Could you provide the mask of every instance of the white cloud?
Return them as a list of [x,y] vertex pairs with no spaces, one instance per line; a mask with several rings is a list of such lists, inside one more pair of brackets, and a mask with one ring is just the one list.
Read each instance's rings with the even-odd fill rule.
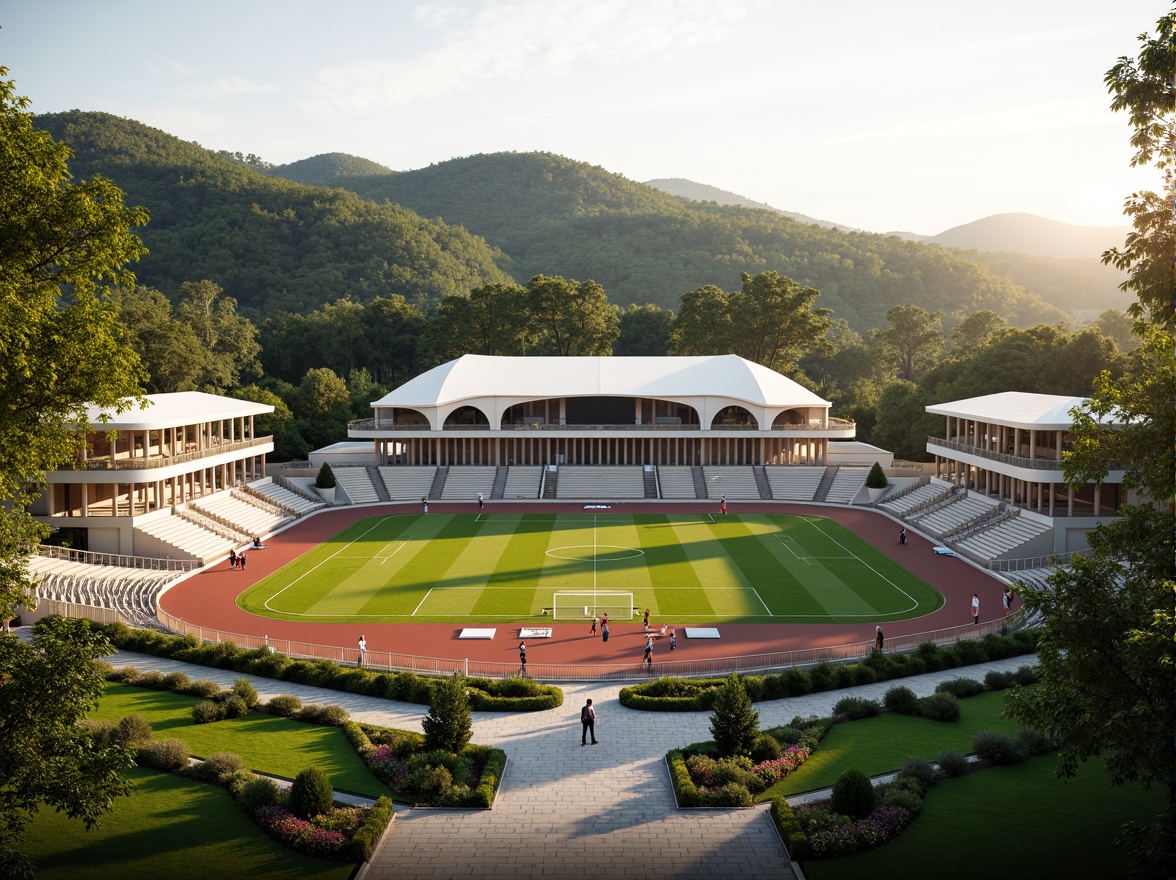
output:
[[451,7],[418,18],[433,26],[457,21],[462,26],[448,34],[440,45],[414,57],[392,61],[366,60],[321,71],[310,88],[306,108],[318,113],[363,112],[466,91],[496,81],[567,76],[578,66],[593,63],[615,64],[636,59],[664,61],[724,38],[755,4],[749,0],[718,5],[712,0],[651,0],[635,5],[627,0],[600,0],[587,4],[573,0],[515,0],[509,3],[487,3],[470,15]]

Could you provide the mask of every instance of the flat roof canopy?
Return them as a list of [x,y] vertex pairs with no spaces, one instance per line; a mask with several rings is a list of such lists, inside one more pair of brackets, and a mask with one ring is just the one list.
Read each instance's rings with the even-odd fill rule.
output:
[[[274,412],[274,406],[201,392],[190,391],[147,395],[147,406],[143,410],[134,404],[131,409],[118,414],[96,407],[88,407],[87,414],[92,427],[110,430],[152,430],[266,414]],[[102,417],[105,412],[109,419],[103,423]]]
[[1012,427],[1033,430],[1066,430],[1072,427],[1073,421],[1070,411],[1085,404],[1089,398],[1082,397],[1040,394],[1020,392],[1003,392],[928,406],[926,413],[969,419]]

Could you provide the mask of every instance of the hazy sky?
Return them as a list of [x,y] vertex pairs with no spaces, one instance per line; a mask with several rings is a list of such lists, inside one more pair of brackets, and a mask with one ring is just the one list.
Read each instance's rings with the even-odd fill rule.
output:
[[37,113],[83,108],[129,117],[212,149],[252,152],[278,165],[325,152],[350,152],[401,171],[476,153],[544,150],[591,163],[635,180],[683,176],[778,207],[875,231],[905,230],[930,234],[991,214],[1023,211],[1081,225],[1122,226],[1121,203],[1132,190],[1160,188],[1153,171],[1131,170],[1126,114],[1112,114],[1102,77],[1120,55],[1137,55],[1138,41],[1171,6],[1163,0],[985,0],[774,2],[765,0],[513,0],[432,4],[367,0],[311,2],[108,0],[0,0],[0,60]]

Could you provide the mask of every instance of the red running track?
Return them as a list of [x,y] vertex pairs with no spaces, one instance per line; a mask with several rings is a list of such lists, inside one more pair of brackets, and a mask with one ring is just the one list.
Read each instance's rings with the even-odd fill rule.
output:
[[[159,602],[165,611],[196,625],[228,632],[352,648],[364,634],[368,649],[420,656],[517,663],[518,626],[551,626],[553,636],[528,643],[528,659],[533,663],[568,664],[640,663],[644,640],[642,621],[610,623],[610,642],[589,635],[587,624],[528,620],[493,624],[508,635],[489,640],[458,640],[461,625],[430,623],[313,623],[263,618],[237,609],[235,599],[245,589],[360,519],[392,513],[419,514],[419,505],[412,503],[339,508],[314,515],[267,539],[267,549],[248,551],[246,571],[230,570],[227,559],[203,570],[169,590]],[[898,523],[877,511],[833,506],[756,502],[728,502],[729,512],[819,515],[838,522],[940,590],[947,601],[942,609],[922,617],[884,624],[886,638],[972,623],[970,597],[979,595],[982,622],[1002,616],[1004,583],[961,559],[932,553],[933,543],[908,529],[908,544],[897,543]],[[875,624],[722,624],[720,640],[690,640],[680,637],[674,660],[741,656],[872,641]],[[701,503],[623,502],[595,514],[698,513]],[[584,512],[584,503],[492,502],[485,504],[488,513]],[[476,502],[430,502],[430,510],[439,513],[476,513]],[[659,656],[668,659],[668,650],[659,646]]]

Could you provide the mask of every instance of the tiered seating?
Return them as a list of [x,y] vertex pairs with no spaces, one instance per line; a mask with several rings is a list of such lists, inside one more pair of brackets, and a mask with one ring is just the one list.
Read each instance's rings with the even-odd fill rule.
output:
[[34,555],[28,561],[28,570],[37,582],[35,593],[38,598],[113,609],[117,610],[133,624],[158,628],[159,624],[155,614],[159,594],[165,585],[180,576],[181,572],[147,570],[115,566],[95,565]]
[[730,499],[752,499],[759,500],[761,496],[753,468],[749,466],[704,466],[703,471],[709,497],[713,499],[725,498]]
[[270,534],[288,522],[292,521],[294,517],[281,513],[276,513],[232,496],[230,492],[223,492],[206,499],[202,499],[193,505],[199,510],[206,511],[222,518],[238,530],[248,535],[260,536]]
[[863,487],[870,468],[864,467],[849,467],[843,466],[838,468],[825,499],[828,502],[850,504]]
[[918,523],[920,528],[938,536],[950,534],[975,518],[993,511],[995,504],[987,502],[966,494],[960,494],[957,499],[943,507],[928,513],[920,513],[910,518]]
[[1039,521],[1018,516],[998,522],[993,526],[959,541],[957,546],[985,559],[996,559],[1006,555],[1016,548],[1051,530],[1051,527]]
[[812,501],[825,473],[826,467],[796,466],[767,466],[765,471],[773,498],[779,500]]
[[336,480],[337,486],[342,488],[351,501],[356,504],[375,502],[379,501],[379,497],[365,467],[349,466],[341,466],[332,469]]
[[697,498],[693,478],[693,469],[689,466],[658,466],[658,474],[662,498],[673,498],[692,499]]
[[921,505],[934,503],[940,500],[945,500],[951,491],[951,487],[934,483],[929,483],[897,498],[881,500],[878,504],[879,508],[883,509],[900,518]]
[[536,499],[539,494],[543,470],[542,466],[510,466],[507,471],[506,481],[502,496],[503,500],[513,500],[523,498]]
[[450,466],[441,495],[442,500],[474,500],[480,492],[487,499],[491,497],[497,470],[495,466]]
[[205,529],[178,516],[172,515],[135,525],[135,530],[175,548],[179,557],[192,557],[206,562],[228,554],[229,550],[236,548],[237,542],[221,536]]
[[250,488],[265,496],[274,502],[301,515],[326,507],[326,503],[321,501],[315,502],[278,484],[271,481],[261,481],[250,484]]
[[643,468],[639,466],[561,466],[558,473],[557,498],[645,498],[643,475]]
[[429,494],[436,472],[436,466],[380,466],[379,473],[392,500],[417,500]]

